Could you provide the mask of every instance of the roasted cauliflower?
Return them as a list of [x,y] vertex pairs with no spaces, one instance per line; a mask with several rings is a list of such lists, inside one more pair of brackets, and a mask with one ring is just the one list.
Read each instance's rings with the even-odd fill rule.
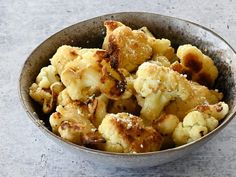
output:
[[219,92],[214,90],[210,90],[206,87],[199,84],[195,82],[189,82],[191,87],[191,95],[185,100],[178,98],[172,101],[166,106],[164,111],[168,114],[174,114],[181,120],[186,116],[188,112],[189,112],[197,106],[199,105],[208,104],[215,104],[219,102],[223,97],[223,94]]
[[162,142],[162,136],[153,128],[144,126],[142,119],[136,116],[126,113],[120,113],[116,114],[108,114],[106,115],[98,129],[99,131],[106,140],[106,142],[102,148],[103,150],[115,152],[136,153],[141,152],[145,152],[156,151],[160,149]]
[[188,78],[201,84],[210,87],[212,87],[215,81],[215,80],[218,76],[218,70],[214,63],[212,59],[206,55],[205,55],[196,47],[189,44],[184,45],[180,46],[179,47],[177,51],[177,55],[180,60],[180,63],[176,62],[172,68],[177,71],[184,74],[187,74]]
[[67,88],[66,88],[60,92],[57,99],[57,105],[61,105],[64,106],[74,101],[70,98],[70,97],[68,93]]
[[201,137],[205,135],[209,132],[215,129],[218,125],[218,120],[213,117],[206,114],[202,112],[197,111],[193,111],[189,113],[184,117],[183,122],[180,122],[176,128],[175,129],[172,136],[173,138],[173,140],[177,146],[189,143],[190,142],[194,141],[201,138]]
[[78,57],[79,55],[80,48],[76,47],[72,47],[67,45],[62,45],[64,46],[59,47],[56,52],[50,60],[52,65],[55,67],[58,74],[61,75],[61,73],[64,69],[65,65],[69,62],[72,61]]
[[90,122],[91,113],[87,106],[83,103],[78,102],[74,102],[62,107],[61,105],[57,106],[56,111],[50,116],[49,121],[53,132],[60,135],[62,138],[77,144],[82,145],[87,145],[100,143],[104,143],[105,141],[103,137],[99,134],[95,126]]
[[[172,100],[179,98],[186,101],[191,94],[191,88],[189,83],[186,78],[182,76],[178,73],[174,71],[169,68],[157,65],[157,64],[146,62],[139,66],[137,73],[136,72],[137,77],[134,81],[134,87],[137,93],[143,97],[145,101],[138,101],[142,107],[141,112],[141,117],[147,120],[152,121],[158,118],[158,117],[166,105]],[[139,100],[143,100],[140,97]]]
[[157,119],[152,123],[152,126],[160,133],[162,134],[160,135],[172,135],[173,132],[177,126],[179,122],[179,121],[178,117],[172,114],[164,114],[166,113],[163,114]]
[[64,89],[64,87],[60,80],[59,76],[58,76],[55,68],[51,65],[44,67],[40,70],[40,72],[36,78],[36,83],[33,83],[29,89],[29,94],[31,97],[33,99],[41,105],[44,107],[42,109],[44,113],[48,113],[52,112],[56,105],[57,99],[58,94]]
[[152,56],[152,48],[149,44],[147,35],[143,32],[139,30],[133,30],[130,28],[115,21],[105,21],[105,25],[108,32],[107,33],[106,39],[104,44],[103,45],[104,49],[108,51],[108,55],[109,55],[111,59],[111,63],[113,67],[117,68],[118,67],[127,69],[130,73],[130,71],[134,71],[137,67]]
[[110,65],[109,58],[105,58],[106,51],[102,50],[98,50],[90,49],[93,51],[87,50],[83,52],[83,58],[76,59],[68,63],[61,74],[61,79],[63,83],[66,87],[69,95],[72,100],[78,100],[85,101],[94,94],[99,94],[99,92],[105,94],[108,98],[113,99],[118,99],[123,93],[125,91],[126,83],[124,76],[117,70],[113,69]]
[[166,149],[170,148],[175,147],[175,144],[172,138],[172,135],[179,122],[179,121],[178,117],[172,114],[168,114],[162,113],[160,117],[152,122],[152,127],[158,131],[163,137],[163,142],[161,148],[162,149]]
[[153,52],[152,56],[154,57],[152,59],[156,57],[165,57],[172,63],[176,58],[174,51],[174,48],[171,47],[171,41],[167,39],[161,38],[163,39],[156,39],[153,34],[149,31],[147,27],[142,27],[142,28],[138,30],[140,30],[144,32],[147,36],[148,38],[148,42],[151,47],[152,47]]
[[42,68],[29,90],[30,97],[42,106],[42,111],[49,116],[49,122],[54,133],[66,140],[79,145],[106,151],[122,153],[138,153],[162,150],[185,144],[199,139],[216,128],[229,111],[229,107],[223,100],[223,93],[212,89],[218,75],[218,71],[212,59],[203,53],[196,47],[189,44],[179,46],[176,53],[169,40],[164,38],[158,39],[145,27],[135,30],[118,21],[108,20],[104,22],[106,32],[102,48],[84,48],[61,45],[50,60],[50,65]]
[[219,121],[223,119],[226,115],[228,113],[229,109],[228,105],[224,102],[218,102],[218,103],[210,105],[209,104],[199,105],[193,109],[201,112],[202,112],[214,117],[215,118]]

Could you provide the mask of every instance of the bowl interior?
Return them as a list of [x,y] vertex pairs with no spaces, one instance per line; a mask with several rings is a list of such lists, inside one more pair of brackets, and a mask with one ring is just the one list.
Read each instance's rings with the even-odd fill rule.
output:
[[[30,114],[34,122],[42,127],[46,126],[50,131],[50,127],[48,121],[48,117],[42,114],[38,105],[33,102],[28,93],[30,85],[34,82],[37,75],[42,67],[49,64],[49,60],[60,46],[65,44],[74,46],[94,48],[101,48],[102,43],[105,35],[105,29],[103,25],[104,21],[109,19],[121,21],[122,22],[133,29],[137,29],[145,26],[158,38],[166,38],[170,40],[175,48],[182,44],[187,44],[189,43],[198,47],[206,54],[212,57],[219,70],[219,75],[215,87],[224,93],[224,101],[228,103],[230,107],[230,111],[226,118],[217,129],[221,129],[232,119],[236,109],[236,88],[235,84],[236,76],[236,55],[233,49],[221,38],[212,32],[198,25],[182,20],[170,17],[168,17],[156,14],[136,12],[128,12],[126,13],[122,13],[106,15],[75,24],[57,33],[46,40],[33,51],[24,64],[20,78],[20,88],[19,90],[22,101],[26,111]],[[44,124],[40,123],[39,119],[44,122]]]

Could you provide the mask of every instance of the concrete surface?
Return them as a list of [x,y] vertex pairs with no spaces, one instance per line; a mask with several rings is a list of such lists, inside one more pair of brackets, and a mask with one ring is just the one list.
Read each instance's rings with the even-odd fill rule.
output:
[[63,1],[51,0],[31,1],[23,0],[19,1],[15,0],[0,1],[0,97],[0,177],[65,177],[88,176],[142,176],[175,177],[212,176],[217,177],[236,176],[236,119],[231,122],[219,135],[204,146],[187,157],[158,167],[142,169],[126,169],[106,167],[102,168],[83,160],[64,150],[49,139],[38,130],[24,112],[19,102],[17,91],[20,68],[31,51],[40,43],[52,34],[65,27],[86,19],[108,13],[124,11],[145,11],[158,13],[177,17],[189,20],[198,23],[215,31],[224,38],[236,49],[236,1],[230,0],[214,0],[216,1],[204,0],[187,1],[181,0],[165,0],[153,1],[131,0],[115,1],[103,0],[97,1],[87,0],[61,0]]

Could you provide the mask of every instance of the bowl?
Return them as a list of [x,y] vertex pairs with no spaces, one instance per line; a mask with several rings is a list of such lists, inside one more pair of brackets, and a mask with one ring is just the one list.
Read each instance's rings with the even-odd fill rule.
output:
[[[233,118],[236,112],[236,54],[232,47],[223,39],[213,32],[206,28],[191,22],[172,17],[165,16],[157,14],[141,12],[124,12],[122,13],[108,14],[84,21],[68,27],[58,32],[50,37],[37,47],[30,55],[25,62],[19,80],[19,95],[24,109],[31,119],[34,124],[48,137],[69,151],[80,156],[84,159],[100,164],[116,167],[128,167],[132,168],[139,167],[147,167],[154,166],[169,162],[188,154],[201,146],[222,130]],[[219,71],[219,75],[215,87],[224,93],[224,100],[230,107],[228,114],[217,128],[202,138],[194,142],[178,147],[155,152],[141,153],[135,154],[106,152],[87,148],[68,142],[51,132],[48,120],[42,113],[39,108],[29,96],[29,87],[34,81],[41,68],[49,64],[49,60],[60,46],[65,44],[75,46],[94,48],[101,47],[105,33],[103,22],[108,19],[120,21],[134,29],[145,26],[158,38],[166,38],[171,40],[173,47],[177,48],[180,45],[189,43],[198,47],[206,54],[212,57]]]

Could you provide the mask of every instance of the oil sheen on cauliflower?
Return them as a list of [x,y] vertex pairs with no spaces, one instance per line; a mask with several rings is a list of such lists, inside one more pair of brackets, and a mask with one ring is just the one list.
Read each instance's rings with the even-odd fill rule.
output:
[[205,135],[209,132],[215,129],[218,125],[218,120],[211,116],[202,112],[197,111],[193,111],[189,113],[184,117],[183,122],[180,122],[178,125],[175,129],[172,136],[173,140],[177,146],[179,146],[199,139]]
[[145,152],[156,151],[160,149],[162,142],[162,138],[160,134],[152,127],[144,126],[142,119],[136,116],[126,113],[119,113],[117,114],[107,114],[99,127],[99,131],[106,140],[106,142],[102,149],[107,151],[116,152],[132,153]]
[[174,99],[179,98],[182,100],[186,100],[191,94],[191,88],[189,83],[186,78],[182,76],[178,73],[166,67],[160,66],[154,63],[146,62],[139,66],[137,73],[136,72],[137,77],[134,81],[134,87],[138,95],[144,98],[143,102],[141,97],[138,101],[142,107],[141,113],[141,117],[145,119],[150,121],[155,120],[159,116],[163,109],[171,100],[176,100]]

